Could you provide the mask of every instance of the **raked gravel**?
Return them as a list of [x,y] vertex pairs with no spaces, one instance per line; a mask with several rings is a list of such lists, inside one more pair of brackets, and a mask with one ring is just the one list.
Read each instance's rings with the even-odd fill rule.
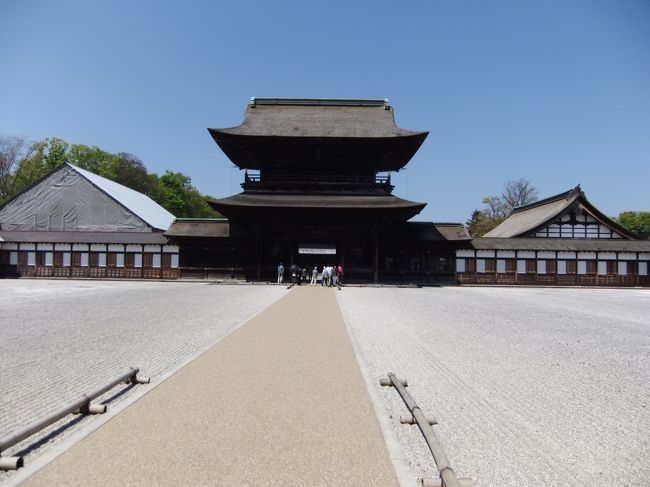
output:
[[[373,288],[346,288],[336,293],[349,329],[401,443],[417,476],[435,476],[437,471],[417,427],[398,424],[398,416],[406,411],[395,390],[378,386],[378,379],[390,371],[409,380],[409,390],[426,414],[437,417],[440,424],[434,427],[457,473],[474,478],[476,486],[537,486],[650,485],[650,332],[650,290],[449,287],[417,289]],[[135,364],[153,383],[210,347],[243,322],[286,294],[284,286],[112,281],[0,280],[0,437],[100,385]],[[55,436],[27,457],[26,464],[66,439],[75,426]],[[1,481],[13,474],[0,474]]]
[[395,389],[379,387],[378,379],[390,371],[409,381],[409,391],[426,414],[437,418],[439,425],[433,426],[457,474],[474,478],[475,486],[594,486],[599,485],[650,486],[650,290],[449,287],[416,289],[374,288],[347,288],[337,294],[346,322],[372,378],[412,468],[418,476],[437,476],[436,467],[417,427],[398,424],[399,415],[407,412]]
[[[102,386],[132,366],[139,366],[142,374],[151,377],[152,385],[217,342],[238,326],[286,294],[285,286],[261,285],[215,285],[210,283],[46,280],[0,280],[0,438],[35,420],[39,419],[90,391]],[[26,465],[64,440],[78,428],[94,419],[90,417],[72,421],[81,423],[48,439],[47,443],[26,457]],[[40,434],[8,451],[12,454],[46,434]],[[71,422],[69,417],[47,429],[46,433]],[[13,473],[0,473],[0,482],[10,477]]]

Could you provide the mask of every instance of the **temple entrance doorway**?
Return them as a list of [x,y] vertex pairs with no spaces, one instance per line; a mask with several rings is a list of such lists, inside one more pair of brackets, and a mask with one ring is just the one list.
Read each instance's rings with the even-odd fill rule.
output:
[[300,243],[298,249],[298,253],[297,262],[300,267],[306,269],[309,279],[311,278],[312,271],[314,267],[318,267],[319,279],[324,265],[337,265],[336,244],[310,243]]

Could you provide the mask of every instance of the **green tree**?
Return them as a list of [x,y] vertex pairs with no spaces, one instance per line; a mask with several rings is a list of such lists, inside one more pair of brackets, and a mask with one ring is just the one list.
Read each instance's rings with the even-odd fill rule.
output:
[[471,218],[466,222],[466,226],[469,234],[474,237],[478,237],[483,235],[489,231],[496,226],[495,221],[489,218],[484,212],[479,210],[475,210],[472,214]]
[[46,174],[60,165],[68,161],[68,152],[69,146],[67,142],[59,138],[54,137],[42,140],[33,144],[30,156],[21,160],[14,173],[14,195],[21,191],[28,186]]
[[638,234],[641,238],[648,239],[650,238],[650,212],[645,212],[627,211],[619,214],[619,215],[615,220],[624,227],[629,230]]
[[191,178],[181,173],[168,171],[157,179],[160,193],[149,196],[177,217],[215,217],[220,216],[208,204],[205,197],[191,185]]
[[68,156],[68,162],[76,166],[100,175],[103,171],[103,167],[109,164],[109,161],[115,156],[95,146],[88,146],[81,144],[73,144],[70,148]]

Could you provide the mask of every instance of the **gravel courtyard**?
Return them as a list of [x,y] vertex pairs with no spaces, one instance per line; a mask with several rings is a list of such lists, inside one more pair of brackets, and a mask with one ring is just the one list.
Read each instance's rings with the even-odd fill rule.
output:
[[650,290],[514,288],[450,288],[419,289],[347,288],[337,295],[345,318],[384,404],[409,460],[419,475],[435,475],[436,471],[417,427],[398,424],[399,415],[406,411],[396,391],[378,386],[378,379],[390,371],[409,381],[409,391],[426,414],[437,418],[439,425],[434,427],[449,456],[452,465],[459,475],[473,477],[477,486],[541,486],[650,485]]
[[[394,389],[378,387],[378,379],[390,371],[408,380],[410,391],[425,413],[438,419],[436,430],[457,473],[474,478],[476,486],[537,486],[650,485],[650,312],[650,290],[515,288],[349,288],[335,293],[370,380],[383,402],[406,456],[417,476],[435,476],[436,470],[416,426],[400,425],[397,420],[406,410]],[[136,365],[155,382],[204,351],[242,323],[286,294],[284,286],[193,283],[18,280],[0,280],[0,437]],[[51,444],[34,453],[41,455]]]
[[[0,436],[4,436],[78,398],[80,394],[100,387],[132,366],[139,366],[142,374],[151,377],[153,383],[213,345],[235,328],[286,294],[285,286],[251,285],[212,285],[207,283],[43,280],[0,280]],[[71,432],[67,431],[36,452],[38,456]],[[9,474],[0,473],[0,481]]]

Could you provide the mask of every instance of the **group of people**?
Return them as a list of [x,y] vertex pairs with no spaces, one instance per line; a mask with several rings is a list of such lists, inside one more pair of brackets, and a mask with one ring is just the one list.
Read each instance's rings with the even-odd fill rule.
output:
[[[333,266],[327,265],[322,267],[322,276],[321,285],[330,287],[337,286],[342,284],[343,276],[343,267],[340,263],[338,266]],[[318,271],[317,267],[314,267],[312,274],[312,280],[311,285],[316,285],[316,282]]]
[[[321,285],[330,287],[333,286],[341,286],[343,279],[343,267],[341,263],[338,266],[324,265],[321,271]],[[301,269],[298,265],[294,264],[290,268],[291,282],[295,284],[299,285],[303,282],[307,283],[308,275],[306,268]],[[277,283],[280,284],[284,283],[285,268],[282,262],[277,266]],[[319,271],[317,266],[315,266],[312,271],[310,285],[316,285],[318,279]]]

